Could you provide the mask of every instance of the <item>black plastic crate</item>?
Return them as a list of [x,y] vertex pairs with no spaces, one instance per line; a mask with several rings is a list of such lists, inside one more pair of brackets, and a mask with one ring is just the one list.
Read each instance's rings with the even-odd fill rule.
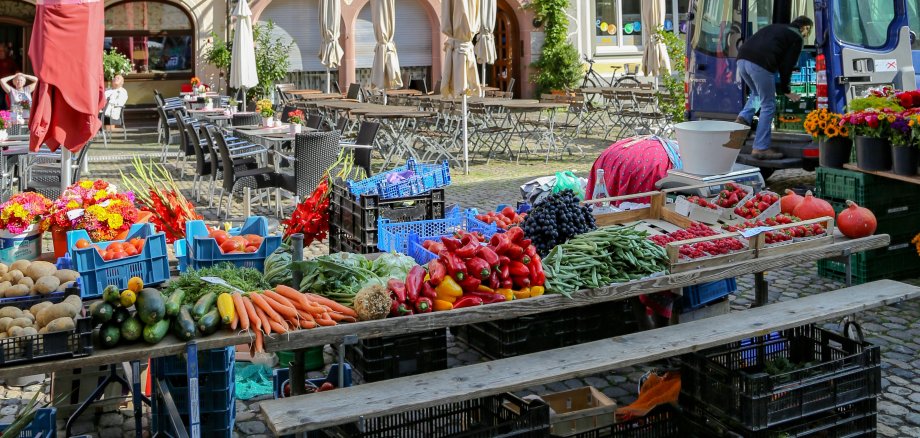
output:
[[[834,409],[880,393],[880,349],[868,343],[860,343],[834,333],[810,325],[782,331],[683,356],[681,399],[702,405],[712,415],[729,418],[746,429],[756,431]],[[765,372],[765,364],[781,358],[800,365],[798,370],[772,375]]]
[[454,335],[488,358],[499,359],[578,344],[621,335],[637,331],[637,326],[632,309],[632,300],[622,300],[594,304],[587,306],[504,320],[500,320],[455,327]]
[[569,438],[599,438],[603,437],[620,438],[674,438],[683,437],[680,430],[680,413],[679,409],[670,404],[664,404],[656,407],[643,417],[619,422],[569,436]]
[[833,410],[806,417],[800,420],[759,431],[753,431],[731,424],[731,420],[721,421],[700,406],[682,401],[683,414],[680,423],[681,436],[689,438],[775,438],[779,437],[790,438],[818,437],[825,438],[854,438],[858,437],[873,438],[877,436],[877,401],[874,396],[866,399],[842,406]]
[[90,317],[75,319],[75,328],[71,330],[52,333],[31,335],[0,339],[0,366],[5,366],[39,361],[49,359],[57,359],[90,356],[93,351],[92,335],[94,328]]
[[378,236],[378,218],[382,217],[398,222],[438,219],[444,218],[446,206],[444,189],[434,189],[422,195],[388,199],[382,199],[377,195],[363,195],[356,197],[350,193],[343,181],[335,180],[332,186],[330,198],[330,242],[334,236],[342,242],[354,241],[363,246],[376,248]]
[[356,345],[346,346],[346,359],[365,382],[372,382],[435,371],[447,369],[447,348],[446,329],[439,329],[434,331],[363,340]]
[[358,241],[330,225],[329,242],[329,252],[332,253],[345,252],[357,254],[368,254],[381,252],[376,245],[363,245]]
[[471,400],[452,403],[386,416],[364,419],[360,428],[354,423],[325,430],[328,435],[336,437],[367,438],[416,437],[437,438],[488,438],[500,436],[506,438],[549,437],[549,406],[541,401],[526,402],[508,393]]
[[[914,278],[920,275],[920,257],[911,241],[915,233],[900,235],[891,235],[891,242],[889,246],[857,253],[850,256],[852,278],[853,284],[860,284],[881,279],[895,279]],[[840,281],[845,281],[846,265],[841,261],[829,259],[817,261],[818,272],[820,276]]]

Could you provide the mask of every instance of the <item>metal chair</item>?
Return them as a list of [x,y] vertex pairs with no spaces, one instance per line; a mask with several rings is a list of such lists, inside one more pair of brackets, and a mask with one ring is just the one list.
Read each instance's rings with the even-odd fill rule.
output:
[[281,181],[280,175],[271,167],[252,168],[239,171],[229,148],[221,132],[216,127],[208,126],[210,133],[219,153],[222,170],[223,181],[220,195],[218,199],[218,215],[220,215],[224,193],[228,194],[227,206],[224,212],[224,220],[228,217],[232,206],[233,196],[238,188],[247,187],[259,190],[264,189],[279,188]]
[[[60,149],[56,152],[45,152],[31,153],[21,156],[19,162],[21,177],[21,191],[32,191],[40,193],[50,199],[57,199],[61,193],[61,161],[62,155]],[[70,166],[72,172],[71,183],[78,181],[85,163],[88,158],[88,152],[93,142],[88,142],[77,154],[74,161]]]
[[334,131],[316,131],[295,134],[294,156],[284,158],[294,163],[294,174],[282,173],[280,188],[292,193],[296,203],[313,192],[319,184],[324,174],[336,161],[341,150],[339,133]]
[[310,115],[305,122],[305,127],[316,130],[320,129],[323,119],[320,115]]

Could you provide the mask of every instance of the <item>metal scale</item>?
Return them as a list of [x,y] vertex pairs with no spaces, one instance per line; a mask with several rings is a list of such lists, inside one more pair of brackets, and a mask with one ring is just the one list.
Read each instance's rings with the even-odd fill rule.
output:
[[[697,175],[677,170],[669,170],[667,176],[659,180],[655,185],[660,189],[674,189],[678,192],[687,195],[695,195],[703,197],[710,197],[715,196],[721,191],[723,183],[732,181],[753,187],[755,192],[759,191],[766,185],[758,167],[735,163],[731,171],[725,174],[713,175]],[[679,188],[687,186],[687,191]]]

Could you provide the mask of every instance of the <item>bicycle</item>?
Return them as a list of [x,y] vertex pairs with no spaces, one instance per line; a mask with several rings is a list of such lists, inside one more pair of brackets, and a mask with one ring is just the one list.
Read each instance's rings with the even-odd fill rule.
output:
[[634,72],[624,68],[624,74],[617,76],[617,70],[625,67],[617,66],[612,66],[613,74],[609,81],[604,78],[593,69],[595,60],[587,57],[587,55],[583,55],[584,61],[590,65],[584,76],[581,88],[618,87],[622,87],[639,88],[640,84],[637,78],[638,65]]

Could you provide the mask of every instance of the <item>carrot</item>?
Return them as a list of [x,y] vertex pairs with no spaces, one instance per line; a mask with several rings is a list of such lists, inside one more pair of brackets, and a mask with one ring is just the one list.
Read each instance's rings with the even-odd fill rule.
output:
[[328,314],[325,314],[325,317],[321,318],[317,318],[316,321],[319,325],[324,326],[334,326],[338,324],[334,321],[334,320],[330,318]]
[[312,318],[309,320],[304,320],[301,324],[301,328],[306,329],[311,329],[316,327],[317,323]]
[[261,319],[258,315],[252,302],[248,298],[244,297],[241,299],[244,303],[247,310],[248,316],[251,322],[252,327],[253,331],[257,332],[261,332]]
[[250,297],[257,309],[262,311],[267,316],[274,321],[279,323],[283,323],[284,319],[276,312],[262,295],[257,293],[251,293]]
[[271,324],[272,320],[268,317],[262,309],[256,305],[255,310],[257,314],[262,322],[262,330],[266,335],[270,335],[272,332]]
[[271,321],[270,319],[269,324],[273,331],[274,331],[280,334],[286,333],[288,331],[287,327],[272,320]]
[[[296,320],[297,316],[297,312],[293,305],[288,305],[275,299],[275,298],[265,294],[260,297],[274,310],[285,320]],[[291,303],[289,301],[285,300],[287,303]]]
[[236,330],[237,327],[239,322],[239,313],[238,311],[234,311],[233,317],[231,321],[230,326],[231,330]]
[[308,299],[300,292],[293,288],[283,285],[277,285],[275,288],[275,293],[282,296],[286,298],[290,301],[295,305],[300,304],[305,306],[308,305]]
[[260,353],[264,351],[263,347],[263,343],[264,339],[263,340],[262,332],[256,329],[255,334],[255,340],[253,345],[253,349],[255,353]]
[[344,314],[350,316],[357,317],[356,311],[339,303],[324,297],[311,293],[307,293],[306,296],[313,301],[323,305],[327,306],[336,311]]
[[341,314],[336,312],[328,312],[329,317],[333,320],[337,322],[356,322],[356,318],[346,315]]
[[233,300],[236,311],[240,321],[240,327],[244,330],[248,330],[250,325],[249,322],[248,311],[243,301],[242,295],[238,292],[233,292],[231,296]]

